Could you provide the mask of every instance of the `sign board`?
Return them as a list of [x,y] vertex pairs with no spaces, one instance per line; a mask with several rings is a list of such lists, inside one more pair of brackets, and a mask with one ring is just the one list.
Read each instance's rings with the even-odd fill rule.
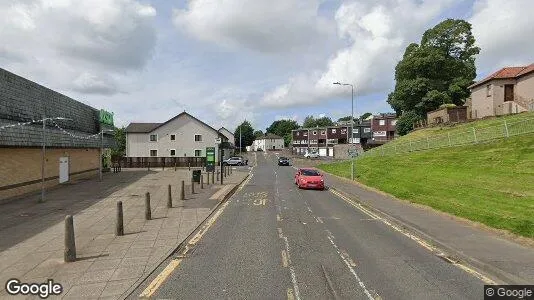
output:
[[221,144],[222,141],[221,138],[215,138],[215,143],[217,144]]
[[101,109],[99,113],[99,119],[101,124],[105,124],[107,125],[114,126],[113,117],[113,113],[108,112],[102,109]]
[[373,131],[373,136],[380,137],[386,137],[386,131],[375,131],[374,133]]
[[215,169],[215,147],[206,147],[206,171],[209,172],[213,172]]

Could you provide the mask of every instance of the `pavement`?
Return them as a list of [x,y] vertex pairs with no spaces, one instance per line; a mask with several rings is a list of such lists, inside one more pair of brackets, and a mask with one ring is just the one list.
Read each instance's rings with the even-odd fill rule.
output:
[[290,167],[280,167],[276,165],[275,155],[268,153],[257,153],[257,165],[243,185],[220,207],[203,228],[188,243],[189,247],[172,255],[144,282],[127,299],[134,299],[142,295],[157,299],[378,299],[479,299],[483,297],[483,285],[492,281],[466,266],[436,255],[430,246],[410,235],[396,229],[354,201],[333,189],[324,191],[300,190],[293,183],[294,168]]
[[[25,282],[45,282],[49,278],[63,286],[63,294],[53,298],[74,299],[121,299],[125,297],[170,255],[212,212],[249,174],[249,167],[235,167],[231,175],[224,179],[224,184],[205,184],[204,190],[196,183],[195,194],[191,193],[190,179],[191,173],[188,169],[145,170],[125,169],[119,173],[106,173],[102,182],[95,179],[84,180],[47,190],[46,203],[37,203],[40,194],[28,195],[0,205],[0,283],[0,299],[24,298],[37,299],[37,296],[9,296],[5,290],[5,282],[12,277]],[[77,261],[69,263],[64,263],[64,219],[66,215],[73,215],[77,255]],[[115,236],[116,202],[123,201],[125,236]],[[150,192],[152,220],[145,220],[145,192]],[[186,182],[186,197],[184,201],[178,200],[181,180]],[[168,184],[172,189],[173,208],[167,208]]]
[[[381,216],[389,222],[396,224],[411,234],[414,234],[425,240],[434,247],[434,251],[450,258],[456,261],[465,263],[482,273],[486,274],[498,283],[507,284],[534,284],[534,242],[525,238],[521,239],[486,227],[482,225],[449,215],[421,205],[415,205],[406,201],[397,199],[392,196],[346,179],[326,174],[326,179],[330,187],[369,209]],[[295,164],[299,166],[307,166],[309,163],[301,159],[295,159]]]

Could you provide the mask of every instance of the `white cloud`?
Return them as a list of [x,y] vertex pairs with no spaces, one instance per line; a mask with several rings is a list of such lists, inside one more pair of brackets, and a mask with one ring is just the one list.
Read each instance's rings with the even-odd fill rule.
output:
[[[473,10],[473,15],[469,20],[473,26],[473,32],[475,36],[477,44],[481,47],[481,52],[477,59],[477,66],[480,72],[490,73],[497,70],[502,67],[513,65],[523,65],[534,63],[534,39],[532,39],[532,32],[534,32],[534,20],[531,15],[534,10],[534,1],[528,0],[516,0],[512,1],[504,0],[477,0],[474,5]],[[489,74],[480,74],[484,76]]]
[[112,94],[119,91],[119,83],[113,81],[131,71],[143,68],[150,59],[156,43],[156,34],[152,24],[156,11],[152,6],[141,4],[135,0],[28,0],[20,1],[8,0],[0,2],[0,35],[0,63],[7,69],[20,75],[61,90],[71,90],[83,93],[93,93]]
[[365,95],[378,92],[384,92],[392,88],[395,65],[402,55],[406,46],[411,42],[419,42],[422,33],[430,24],[453,0],[381,0],[379,1],[355,1],[344,3],[340,6],[335,15],[339,37],[348,41],[350,45],[340,50],[330,58],[324,70],[297,75],[286,83],[267,93],[261,101],[261,105],[265,107],[290,107],[305,104],[322,104],[332,98],[350,93],[350,87],[342,87],[331,84],[338,81],[354,84],[356,94]]
[[176,27],[189,33],[198,39],[215,43],[229,47],[242,47],[257,51],[274,53],[292,51],[305,48],[327,36],[333,29],[326,19],[318,16],[318,11],[321,0],[235,0],[217,1],[217,5],[211,0],[191,0],[186,9],[175,9],[173,21]]

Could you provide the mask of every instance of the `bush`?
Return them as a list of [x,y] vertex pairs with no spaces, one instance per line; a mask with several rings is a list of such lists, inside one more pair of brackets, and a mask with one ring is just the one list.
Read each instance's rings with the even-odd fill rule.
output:
[[413,124],[416,122],[421,120],[420,116],[416,113],[413,111],[407,111],[409,112],[405,112],[398,118],[396,126],[397,133],[402,136],[407,134],[408,133],[413,130]]
[[451,108],[456,107],[456,105],[451,103],[446,103],[439,106],[440,109],[445,108]]

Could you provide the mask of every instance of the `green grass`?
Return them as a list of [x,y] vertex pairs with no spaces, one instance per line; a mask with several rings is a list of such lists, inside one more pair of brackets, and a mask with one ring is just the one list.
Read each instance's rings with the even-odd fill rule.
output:
[[[402,199],[429,206],[441,211],[488,225],[495,228],[507,230],[519,235],[534,238],[534,134],[530,134],[473,145],[439,149],[387,156],[371,156],[362,158],[356,161],[356,170],[359,182],[379,189]],[[319,165],[319,169],[350,179],[350,161]],[[503,122],[499,119],[479,121],[476,126],[489,125],[493,122]],[[512,116],[516,118],[528,115],[532,118],[534,113]],[[413,134],[420,138],[421,132]],[[414,138],[409,135],[403,139]],[[434,129],[426,132],[438,130]]]

